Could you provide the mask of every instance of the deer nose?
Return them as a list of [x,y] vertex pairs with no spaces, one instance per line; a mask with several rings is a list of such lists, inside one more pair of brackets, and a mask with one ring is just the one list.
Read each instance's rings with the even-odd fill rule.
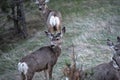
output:
[[43,7],[39,6],[39,10],[42,10],[42,8]]
[[39,8],[39,10],[42,10],[42,8]]

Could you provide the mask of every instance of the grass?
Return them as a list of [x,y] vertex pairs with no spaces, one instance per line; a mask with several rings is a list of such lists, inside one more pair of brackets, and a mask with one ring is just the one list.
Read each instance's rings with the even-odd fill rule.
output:
[[[74,43],[75,47],[75,54],[78,55],[77,59],[78,65],[76,66],[80,67],[82,64],[85,70],[86,69],[97,65],[101,63],[110,61],[112,55],[111,54],[111,50],[107,47],[106,43],[106,39],[109,38],[115,42],[116,40],[116,36],[120,36],[120,22],[120,15],[120,1],[118,0],[112,1],[114,0],[71,0],[61,0],[57,1],[55,0],[51,0],[49,6],[52,8],[61,12],[63,16],[63,25],[66,26],[67,30],[66,34],[64,36],[64,41],[62,45],[62,53],[57,63],[54,68],[53,75],[55,80],[62,80],[59,78],[63,75],[61,71],[66,61],[70,61],[71,60],[69,56],[72,51],[72,43]],[[17,69],[17,64],[20,59],[24,56],[32,52],[45,45],[49,45],[49,41],[47,37],[45,36],[44,31],[46,29],[43,24],[36,6],[32,3],[28,5],[25,6],[27,7],[31,7],[26,9],[27,15],[26,13],[27,19],[27,26],[29,29],[29,34],[31,34],[29,38],[24,40],[17,40],[19,41],[12,43],[8,43],[13,46],[8,46],[5,50],[7,51],[3,52],[1,49],[0,54],[0,80],[19,80],[19,75]],[[34,80],[42,80],[43,78],[43,73],[39,73],[34,76]],[[11,23],[8,23],[5,27],[9,24]],[[0,19],[1,23],[3,22]],[[32,8],[33,10],[30,9]]]

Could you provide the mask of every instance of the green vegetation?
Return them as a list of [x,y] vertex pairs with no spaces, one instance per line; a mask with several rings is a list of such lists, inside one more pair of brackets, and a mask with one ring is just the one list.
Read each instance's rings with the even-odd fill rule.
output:
[[[111,56],[112,51],[107,47],[106,43],[106,39],[109,38],[113,41],[117,40],[116,39],[116,36],[120,36],[120,0],[50,0],[50,4],[49,2],[48,4],[51,9],[59,10],[62,13],[63,17],[63,24],[66,28],[67,30],[65,36],[64,34],[64,39],[62,47],[62,53],[54,69],[53,75],[55,80],[61,80],[62,73],[61,71],[66,62],[70,63],[69,62],[69,60],[71,60],[69,56],[72,51],[72,43],[74,43],[75,47],[75,52],[78,56],[77,60],[79,68],[82,64],[84,68],[84,69],[92,67],[101,63],[110,61],[112,54]],[[43,26],[43,23],[41,19],[41,16],[36,5],[35,4],[28,1],[28,2],[25,3],[26,11],[27,25],[29,32],[30,37],[27,39],[19,39],[18,37],[13,40],[11,40],[15,38],[10,39],[6,42],[3,43],[5,44],[0,45],[0,80],[19,80],[19,75],[17,69],[17,64],[20,59],[24,56],[36,50],[45,45],[49,45],[49,41],[48,39],[44,33],[44,30],[47,28]],[[0,15],[0,33],[2,34],[7,31],[9,27],[12,27],[11,21],[8,21],[7,24],[3,25],[2,24],[6,19],[5,14],[3,14],[2,18]],[[42,80],[43,74],[44,73],[40,73],[40,75],[38,74],[37,73],[33,80]]]

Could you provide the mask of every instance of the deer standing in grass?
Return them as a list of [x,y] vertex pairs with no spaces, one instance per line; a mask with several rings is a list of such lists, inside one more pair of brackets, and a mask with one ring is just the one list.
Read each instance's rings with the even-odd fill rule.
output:
[[[37,72],[43,71],[45,72],[45,76],[46,80],[51,79],[52,79],[52,74],[53,68],[57,61],[59,56],[60,56],[61,52],[61,42],[62,44],[61,40],[57,39],[57,36],[53,38],[51,42],[53,44],[49,46],[47,46],[41,47],[41,48],[24,57],[22,58],[18,64],[18,69],[21,74],[22,78],[22,80],[32,80],[33,77],[36,71]],[[65,33],[64,29],[62,32],[63,33]]]
[[[50,40],[53,36],[60,35],[58,36],[62,37],[62,32],[61,34],[62,28],[62,17],[60,12],[55,10],[49,9],[47,5],[47,3],[50,1],[48,0],[36,0],[36,4],[39,6],[39,10],[41,11],[45,21],[48,28],[48,31],[45,32],[51,34]],[[65,28],[64,26],[63,28]]]

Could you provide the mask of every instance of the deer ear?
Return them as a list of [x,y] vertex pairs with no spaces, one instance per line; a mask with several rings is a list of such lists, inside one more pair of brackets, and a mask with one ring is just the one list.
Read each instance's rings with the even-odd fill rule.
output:
[[111,47],[115,45],[112,43],[114,42],[110,41],[110,39],[107,39],[107,45]]
[[48,31],[44,31],[47,36],[49,35]]
[[51,40],[53,38],[52,34],[50,32],[46,31],[44,31],[47,37],[48,36]]
[[63,37],[63,35],[66,31],[66,29],[67,28],[63,27],[61,33],[60,32],[60,37]]
[[120,42],[120,37],[118,35],[117,38],[117,42]]
[[62,29],[62,33],[65,33],[66,32],[66,28],[64,26]]
[[46,36],[50,37],[51,36],[50,32],[46,31],[44,31],[46,35]]
[[48,3],[49,1],[50,0],[45,0],[45,3]]

